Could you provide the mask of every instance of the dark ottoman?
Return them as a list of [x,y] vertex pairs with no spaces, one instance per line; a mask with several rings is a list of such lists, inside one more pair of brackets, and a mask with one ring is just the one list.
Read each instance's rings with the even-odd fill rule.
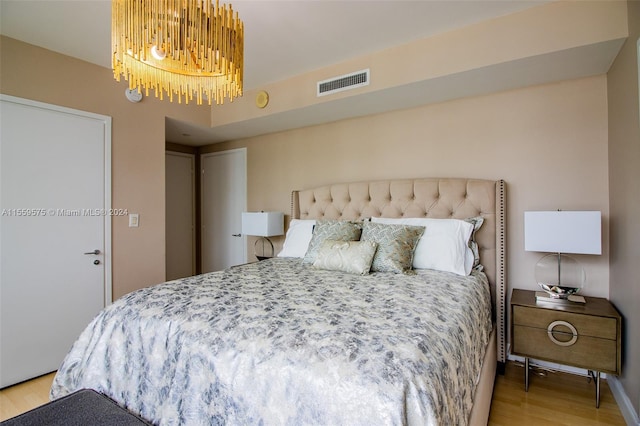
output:
[[127,426],[152,425],[147,421],[122,408],[109,398],[93,390],[83,389],[70,394],[0,423],[3,426]]

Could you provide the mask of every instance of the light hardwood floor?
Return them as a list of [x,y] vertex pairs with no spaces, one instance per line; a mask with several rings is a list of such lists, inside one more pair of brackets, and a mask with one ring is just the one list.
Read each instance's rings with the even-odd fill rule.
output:
[[601,393],[600,408],[595,408],[595,384],[584,377],[560,372],[546,372],[545,377],[535,373],[541,370],[531,370],[529,392],[524,392],[524,367],[509,361],[504,376],[497,376],[492,402],[489,425],[493,426],[562,425],[625,425],[625,421],[605,380],[601,380]]
[[16,385],[5,388],[0,391],[0,422],[46,403],[49,401],[49,392],[55,373],[51,373]]
[[[529,392],[524,392],[524,372],[522,368],[513,363],[508,363],[504,376],[498,376],[495,387],[489,423],[493,426],[559,425],[626,425],[606,382],[602,381],[600,409],[595,409],[595,387],[593,383],[589,383],[586,378],[563,373],[548,373],[545,378],[532,372]],[[53,379],[53,373],[11,387],[0,390],[0,420],[4,420],[48,402],[49,388]]]

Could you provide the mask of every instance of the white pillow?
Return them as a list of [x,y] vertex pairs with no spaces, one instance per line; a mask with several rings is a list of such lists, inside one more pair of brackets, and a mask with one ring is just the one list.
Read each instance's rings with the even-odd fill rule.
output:
[[282,250],[276,257],[287,257],[304,258],[305,254],[307,251],[313,232],[313,228],[316,222],[315,220],[309,220],[291,219],[286,235]]
[[463,220],[455,219],[409,218],[378,218],[372,217],[370,221],[380,223],[422,226],[426,228],[415,249],[412,265],[414,269],[431,269],[454,273],[460,275],[469,275],[473,266],[474,258],[473,252],[469,247],[468,243],[474,228],[472,224]]

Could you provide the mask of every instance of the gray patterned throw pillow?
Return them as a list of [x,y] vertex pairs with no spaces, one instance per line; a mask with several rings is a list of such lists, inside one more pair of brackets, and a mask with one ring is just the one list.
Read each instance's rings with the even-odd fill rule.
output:
[[412,272],[412,263],[414,251],[418,241],[425,231],[425,226],[400,225],[365,222],[361,239],[364,241],[372,241],[376,243],[378,247],[371,266],[371,271],[402,273],[408,273]]
[[325,240],[350,241],[359,241],[362,231],[362,224],[357,222],[333,220],[318,220],[314,228],[312,237],[303,260],[303,264],[313,264],[316,259],[320,247]]

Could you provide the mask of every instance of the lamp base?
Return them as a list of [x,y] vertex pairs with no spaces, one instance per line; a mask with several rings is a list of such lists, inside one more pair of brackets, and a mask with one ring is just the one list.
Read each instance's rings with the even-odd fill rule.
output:
[[574,294],[584,287],[586,280],[586,275],[580,263],[571,257],[563,254],[548,254],[540,259],[535,266],[535,280],[540,287],[553,298],[565,299]]
[[536,302],[540,303],[565,304],[569,304],[573,305],[580,304],[585,304],[586,302],[585,298],[581,296],[573,294],[566,297],[567,298],[552,297],[549,293],[541,291],[535,291]]
[[[265,237],[260,237],[255,241],[254,246],[254,254],[259,261],[264,260],[270,258],[274,256],[274,248],[273,244],[269,238]],[[265,241],[267,242],[270,247],[271,253],[270,257],[267,254],[265,248]],[[262,242],[262,252],[258,254],[258,249],[257,251],[259,241],[260,242]]]

